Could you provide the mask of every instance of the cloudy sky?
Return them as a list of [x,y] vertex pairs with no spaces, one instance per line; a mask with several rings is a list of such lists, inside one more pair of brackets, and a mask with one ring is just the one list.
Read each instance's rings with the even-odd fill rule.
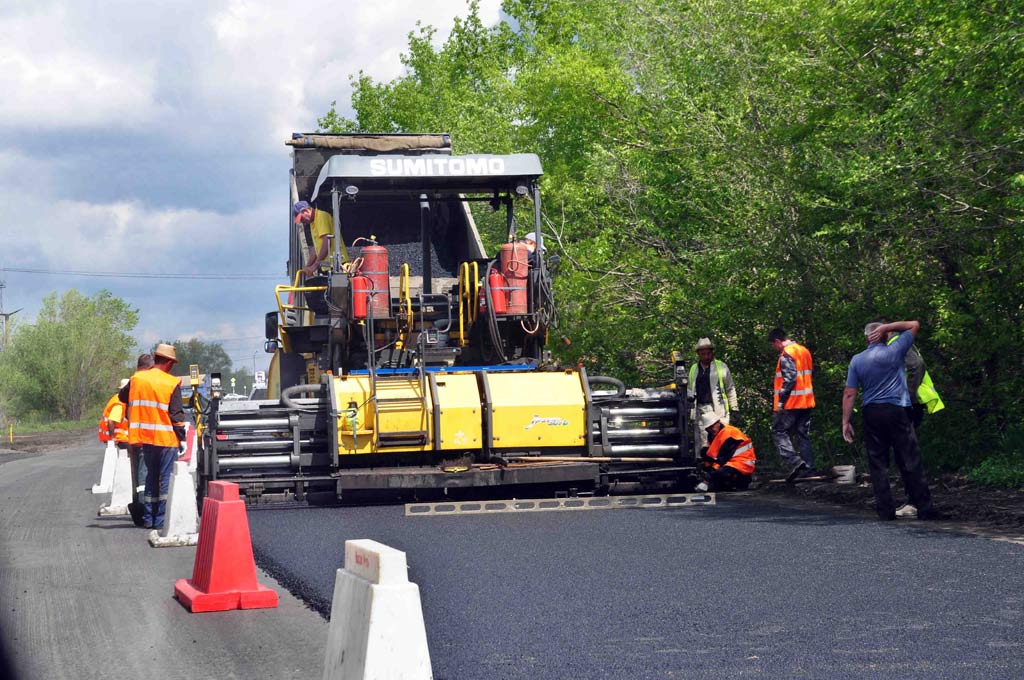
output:
[[[15,319],[32,323],[45,295],[75,288],[89,295],[104,287],[141,311],[135,334],[141,348],[161,339],[194,337],[222,342],[237,367],[267,367],[262,347],[263,314],[274,309],[273,285],[282,281],[287,254],[289,153],[283,142],[295,131],[311,131],[334,99],[343,114],[351,114],[349,76],[361,70],[380,81],[401,75],[400,56],[417,21],[437,27],[439,43],[448,35],[454,17],[466,15],[466,0],[324,0],[277,2],[266,0],[178,0],[163,2],[128,0],[5,0],[0,5],[0,271],[4,312],[24,307]],[[487,24],[498,22],[500,0],[480,0],[480,15]],[[173,278],[86,276],[112,272]],[[254,278],[187,279],[186,275]]]

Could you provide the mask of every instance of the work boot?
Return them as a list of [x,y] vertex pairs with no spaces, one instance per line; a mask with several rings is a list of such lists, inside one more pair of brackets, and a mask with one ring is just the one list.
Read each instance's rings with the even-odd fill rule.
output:
[[908,503],[901,506],[895,512],[896,518],[909,519],[907,518],[913,519],[918,517],[917,508],[913,505]]
[[786,478],[786,483],[794,483],[804,470],[808,470],[808,466],[805,462],[801,461],[792,469]]

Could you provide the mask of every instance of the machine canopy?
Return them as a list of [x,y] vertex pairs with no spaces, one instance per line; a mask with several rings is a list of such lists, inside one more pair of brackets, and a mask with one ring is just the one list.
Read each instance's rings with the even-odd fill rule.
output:
[[539,157],[535,154],[490,155],[483,154],[457,156],[439,154],[362,156],[337,154],[329,158],[320,171],[311,199],[314,203],[326,181],[335,180],[357,187],[360,191],[389,190],[464,192],[514,191],[517,184],[525,184],[528,188],[543,173]]

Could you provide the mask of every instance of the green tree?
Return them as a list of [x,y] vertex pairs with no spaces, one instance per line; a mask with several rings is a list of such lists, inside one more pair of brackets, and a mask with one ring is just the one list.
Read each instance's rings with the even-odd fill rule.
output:
[[[190,365],[197,364],[201,373],[210,373],[215,372],[228,373],[232,367],[232,361],[220,342],[205,342],[196,337],[186,340],[179,340],[171,341],[161,340],[157,343],[173,344],[178,361],[175,372],[186,376]],[[150,350],[155,350],[156,345]]]
[[[935,461],[954,467],[977,460],[987,433],[1005,431],[1024,420],[1023,388],[1024,300],[1024,99],[1019,94],[1024,75],[1023,9],[996,2],[848,0],[842,3],[702,0],[506,0],[504,10],[516,25],[482,26],[474,3],[439,47],[429,26],[410,33],[405,75],[379,84],[362,72],[353,80],[355,120],[343,120],[333,108],[319,123],[338,132],[447,131],[458,153],[536,151],[544,161],[545,233],[566,264],[556,284],[564,332],[573,338],[572,346],[555,348],[564,358],[634,382],[662,380],[668,351],[710,334],[738,378],[741,405],[761,448],[771,450],[766,436],[774,358],[763,339],[770,328],[781,324],[816,353],[819,449],[847,456],[838,432],[839,399],[849,357],[863,346],[858,328],[875,315],[921,319],[925,328],[917,342],[949,407],[925,427],[925,447]],[[503,239],[502,224],[478,220],[490,246]]]
[[14,331],[9,349],[0,356],[0,388],[12,414],[18,417],[53,418],[79,420],[87,411],[100,405],[116,390],[118,379],[127,376],[135,342],[131,334],[138,320],[138,312],[106,290],[89,297],[73,289],[60,296],[53,292],[45,298],[35,324],[21,323]]

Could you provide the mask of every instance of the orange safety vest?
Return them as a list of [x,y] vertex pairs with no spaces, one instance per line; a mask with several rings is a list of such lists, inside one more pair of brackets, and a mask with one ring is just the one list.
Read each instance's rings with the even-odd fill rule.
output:
[[[101,417],[98,424],[98,437],[100,442],[105,443],[111,440],[109,433],[110,415],[115,407],[124,405],[120,401],[118,394],[114,394],[105,406]],[[125,413],[123,412],[122,418],[116,425],[114,440],[120,442],[128,442],[128,421]]]
[[[811,353],[807,348],[794,342],[784,347],[783,352],[790,355],[794,359],[797,373],[795,385],[784,406],[784,410],[815,408],[815,402],[812,383],[812,376],[813,362]],[[773,411],[779,411],[779,397],[783,384],[783,378],[781,370],[781,354],[775,370],[773,404]]]
[[[756,458],[754,449],[751,439],[734,426],[726,425],[717,434],[709,447],[707,456],[715,460],[724,442],[730,439],[737,439],[741,441],[730,460],[726,462],[725,466],[731,467],[746,475],[753,474],[756,464]],[[716,463],[713,467],[717,469],[722,466]]]
[[129,444],[134,445],[146,444],[163,447],[178,447],[178,439],[168,412],[170,399],[174,391],[180,384],[180,380],[156,367],[138,372],[132,377],[129,392],[130,421],[129,426]]

